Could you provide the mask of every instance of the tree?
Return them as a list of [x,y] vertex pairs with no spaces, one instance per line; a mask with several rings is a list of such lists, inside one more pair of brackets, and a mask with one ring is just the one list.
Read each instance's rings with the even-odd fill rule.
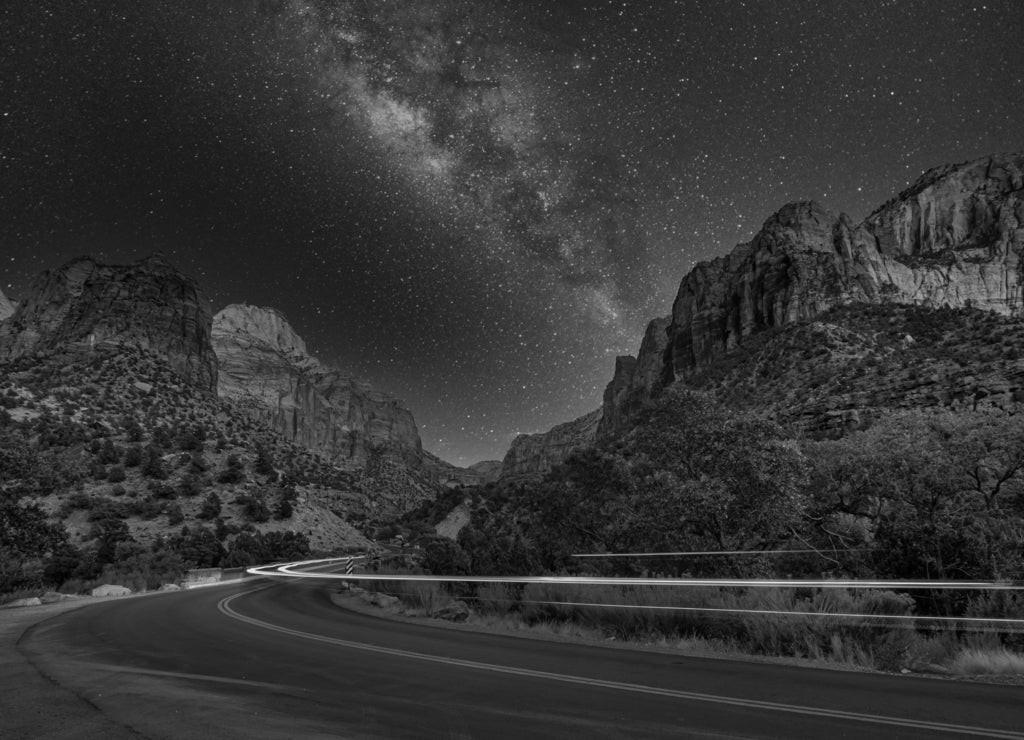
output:
[[269,476],[272,481],[277,479],[277,473],[274,466],[275,464],[272,456],[268,449],[262,444],[257,444],[256,449],[257,458],[254,468],[255,472],[264,475]]
[[258,491],[240,498],[243,505],[243,513],[250,521],[261,523],[268,521],[271,513],[263,493]]
[[220,516],[222,509],[222,501],[215,491],[210,491],[204,500],[198,515],[200,519],[207,520],[215,519]]
[[219,474],[217,479],[219,483],[233,484],[242,483],[245,479],[245,475],[243,465],[237,454],[228,455],[226,462],[226,468]]
[[1022,562],[1024,535],[1024,416],[993,409],[982,411],[919,410],[896,413],[878,420],[872,427],[843,439],[808,447],[815,462],[815,479],[821,491],[829,492],[830,500],[818,503],[824,518],[829,509],[862,517],[868,524],[874,546],[876,568],[880,575],[914,578],[1020,578],[1024,573]]
[[[68,546],[67,534],[62,526],[50,523],[42,510],[34,504],[23,505],[15,498],[3,495],[0,499],[0,593],[28,585],[34,580],[39,581],[42,575],[42,560],[48,555],[65,551]],[[27,567],[34,561],[39,561],[40,566],[35,573]]]
[[142,471],[143,475],[159,480],[166,480],[169,474],[163,462],[160,448],[154,444],[150,444],[145,451],[145,461],[142,467]]
[[224,549],[212,531],[204,527],[189,528],[185,527],[182,535],[176,542],[176,549],[187,565],[196,568],[218,567],[222,563],[225,553]]

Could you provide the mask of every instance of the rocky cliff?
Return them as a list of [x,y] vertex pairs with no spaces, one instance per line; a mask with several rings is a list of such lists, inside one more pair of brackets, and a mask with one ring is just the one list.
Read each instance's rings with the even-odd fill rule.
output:
[[0,321],[4,320],[13,314],[17,306],[0,291]]
[[497,480],[501,470],[502,461],[483,461],[464,468],[456,466],[428,452],[424,452],[424,467],[431,479],[440,485],[448,487],[463,486],[480,486]]
[[665,377],[664,355],[668,344],[668,328],[672,317],[653,319],[648,325],[637,357],[621,356],[617,358],[613,378],[605,389],[601,416],[597,432],[598,438],[605,438],[625,428],[650,398],[670,380]]
[[595,441],[599,422],[602,416],[602,408],[594,411],[572,421],[558,425],[543,433],[518,435],[513,441],[502,463],[500,479],[506,481],[541,476],[566,459],[572,452],[591,445]]
[[699,264],[681,282],[663,345],[646,336],[635,364],[649,369],[638,375],[627,360],[620,363],[605,395],[602,434],[621,430],[635,414],[635,398],[706,367],[763,330],[814,317],[833,307],[855,303],[892,303],[954,308],[967,307],[987,309],[1006,315],[1019,315],[1022,307],[1020,256],[1024,249],[1024,153],[999,155],[932,169],[857,225],[845,214],[832,213],[813,201],[788,204],[770,218],[750,242],[737,246],[729,255]]
[[0,325],[0,361],[16,359],[27,355],[82,351],[105,347],[128,346],[158,355],[189,383],[206,390],[214,391],[217,381],[217,362],[210,340],[211,309],[194,282],[158,257],[151,257],[126,266],[105,265],[88,258],[78,258],[55,270],[45,272],[35,281],[29,294],[8,319]]
[[307,355],[305,344],[280,313],[273,309],[244,305],[231,305],[214,316],[212,338],[220,366],[218,391],[221,396],[232,400],[279,432],[288,440],[322,454],[337,463],[364,468],[372,456],[380,456],[409,468],[420,468],[423,463],[423,451],[413,415],[398,400]]

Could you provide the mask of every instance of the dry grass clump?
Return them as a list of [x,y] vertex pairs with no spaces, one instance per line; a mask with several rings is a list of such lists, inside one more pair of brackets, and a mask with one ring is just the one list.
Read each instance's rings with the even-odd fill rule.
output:
[[962,649],[955,657],[950,666],[952,672],[958,675],[1024,675],[1024,655],[1010,650],[1004,647],[972,647]]

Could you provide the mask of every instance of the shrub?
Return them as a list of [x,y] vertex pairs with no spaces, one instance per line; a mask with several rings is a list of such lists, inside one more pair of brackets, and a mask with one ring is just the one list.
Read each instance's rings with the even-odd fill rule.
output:
[[222,510],[222,501],[215,491],[211,491],[204,500],[198,515],[200,519],[209,520],[219,517]]

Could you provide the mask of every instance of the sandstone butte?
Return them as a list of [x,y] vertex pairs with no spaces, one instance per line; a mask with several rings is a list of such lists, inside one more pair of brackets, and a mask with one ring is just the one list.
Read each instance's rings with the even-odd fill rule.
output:
[[669,316],[649,323],[637,356],[617,357],[614,375],[605,392],[597,426],[582,423],[590,414],[570,424],[579,432],[573,444],[566,444],[565,425],[512,443],[502,476],[540,474],[562,460],[568,452],[625,429],[648,398],[662,388],[709,364],[763,330],[812,318],[834,307],[859,302],[979,308],[1018,317],[1022,309],[1020,260],[1024,247],[1024,152],[984,157],[970,162],[934,168],[856,225],[847,214],[833,213],[814,201],[790,203],[771,216],[752,239],[735,247],[730,254],[699,264],[683,278]]
[[191,384],[212,392],[217,385],[217,362],[210,340],[212,311],[195,282],[175,269],[157,255],[126,266],[103,265],[87,257],[75,259],[57,269],[44,272],[35,280],[28,295],[11,315],[0,324],[0,360],[12,360],[36,354],[89,349],[93,347],[131,345],[164,357],[176,372]]

